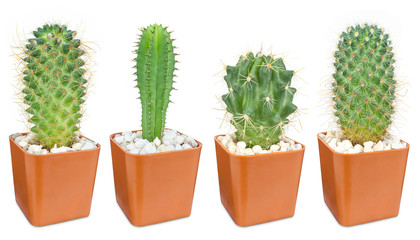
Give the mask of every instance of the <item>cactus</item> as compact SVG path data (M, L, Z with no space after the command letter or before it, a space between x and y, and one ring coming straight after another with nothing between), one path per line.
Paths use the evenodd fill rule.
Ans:
M279 136L283 135L284 126L290 122L288 118L297 108L292 102L296 89L290 86L294 71L287 70L281 58L276 58L272 55L264 55L258 52L256 56L251 52L241 57L235 66L226 66L226 75L224 76L229 92L221 97L225 103L227 111L232 115L231 119L231 123L236 129L236 136L239 141L244 141L248 147L259 145L263 148L267 148L279 142Z
M163 133L165 126L167 108L170 101L169 99L172 88L175 66L175 57L174 48L172 44L173 40L165 26L155 24L143 29L138 44L136 63L136 67L137 85L139 89L142 108L142 137L152 142L156 138L160 139Z
M334 64L336 71L333 75L334 80L332 85L333 89L333 98L335 109L335 114L338 119L338 123L343 131L344 135L355 144L360 144L367 141L378 141L384 138L392 121L392 116L394 109L393 103L395 99L396 82L394 79L394 56L389 35L385 34L383 30L374 25L362 24L349 28L341 34L341 38L338 44L338 49L335 53L335 62Z
M86 85L87 81L84 76L87 70L83 67L85 63L81 58L85 53L81 46L81 41L75 38L77 32L69 30L66 26L58 25L49 25L47 24L33 32L34 38L29 39L22 54L25 65L23 72L23 80L24 86L23 90L24 102L27 106L26 111L29 115L29 123L33 124L31 131L37 134L37 142L48 149L58 146L71 146L75 138L75 133L79 128L79 124L81 116L81 106L84 102L84 97L86 93Z

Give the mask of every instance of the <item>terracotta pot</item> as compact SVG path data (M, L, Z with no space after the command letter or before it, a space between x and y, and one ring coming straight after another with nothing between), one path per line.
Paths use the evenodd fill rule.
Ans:
M198 147L190 149L144 155L132 154L126 151L118 144L113 139L115 135L120 133L114 133L110 137L113 165L116 198L119 205L126 216L133 225L138 226L143 226L190 216L199 161L202 144L197 141Z
M89 216L94 185L100 148L99 143L97 149L60 153L41 155L30 154L25 151L13 140L11 135L9 138L11 149L11 153L13 172L15 195L17 203L30 223L35 226L42 226Z
M233 154L228 151L217 139L219 135L215 137L220 193L222 203L236 224L240 226L248 226L290 217L294 215L303 158L305 146L300 150L246 156Z
M325 202L336 219L342 226L350 226L374 221L397 216L398 215L409 148L408 143L406 148L371 152L355 154L347 154L337 153L326 144L318 134L318 139L324 198Z

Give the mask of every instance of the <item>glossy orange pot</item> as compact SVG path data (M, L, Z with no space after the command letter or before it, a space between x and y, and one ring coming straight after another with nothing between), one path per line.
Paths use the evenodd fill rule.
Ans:
M98 148L89 150L41 155L30 154L25 151L13 140L11 135L9 138L11 151L14 185L16 201L24 214L32 225L37 226L42 226L89 216L94 185L98 160L101 145L97 144Z
M305 146L300 150L246 156L233 154L226 149L217 138L224 135L219 135L215 137L220 193L222 203L236 224L240 226L248 226L258 224L290 217L294 215L300 177Z
M126 216L133 225L138 226L143 226L167 221L190 216L200 155L202 144L197 141L198 147L190 149L142 155L132 154L126 151L118 144L114 140L114 136L122 133L114 133L110 137L113 164L115 191L117 202Z
M408 143L406 148L371 152L355 154L347 154L337 153L326 144L318 134L318 139L322 179L324 200L337 221L344 226L351 226L397 216L398 215L404 179L409 147Z

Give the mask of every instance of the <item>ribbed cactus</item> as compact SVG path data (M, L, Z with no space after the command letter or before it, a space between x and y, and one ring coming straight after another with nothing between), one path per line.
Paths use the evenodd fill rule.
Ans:
M335 114L338 118L338 122L346 137L355 144L370 141L375 142L384 138L391 123L394 106L396 83L394 79L394 62L391 42L389 39L389 35L375 25L362 24L349 28L341 34L341 38L338 44L338 49L335 53L336 60L334 64L336 71L333 76L335 81L333 83L333 99L336 111Z
M297 108L292 102L296 89L290 86L294 71L287 70L281 58L275 58L271 55L266 55L249 53L241 57L235 66L227 66L225 78L229 92L222 96L228 111L232 116L231 123L237 130L236 135L239 141L244 141L248 147L259 145L263 148L267 148L270 146L279 142L279 138L283 133L284 126L289 123L289 115L293 113Z
M138 44L136 63L137 73L137 83L140 93L140 98L142 106L142 137L152 142L156 138L161 138L165 127L166 115L167 108L170 101L169 99L172 88L175 66L175 55L171 37L165 26L155 24L143 29Z
M54 145L61 146L71 146L75 137L75 133L79 128L79 124L81 116L81 105L84 101L87 80L83 77L86 71L83 67L85 63L81 58L85 53L81 48L81 41L75 38L76 32L67 29L67 27L62 25L49 25L47 24L33 32L34 38L29 39L25 47L23 60L26 64L23 74L23 81L25 86L23 90L24 99L24 103L28 105L26 112L30 114L29 122L33 124L32 131L37 134L37 138L40 144L50 150Z

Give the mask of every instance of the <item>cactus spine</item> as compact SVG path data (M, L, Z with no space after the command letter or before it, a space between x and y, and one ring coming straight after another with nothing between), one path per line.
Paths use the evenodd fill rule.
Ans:
M236 129L236 135L239 141L244 141L248 147L259 145L263 148L267 148L279 142L279 138L283 133L284 126L290 122L288 118L297 108L292 102L296 89L290 86L294 71L287 70L281 58L276 58L272 55L266 55L249 53L240 57L236 66L227 66L225 78L229 92L221 97L226 105L227 110L232 116L231 123Z
M75 38L77 32L69 30L66 26L58 25L49 25L47 24L33 32L34 38L28 40L23 53L23 60L26 64L23 73L23 79L24 87L23 92L24 98L24 102L27 106L26 111L29 115L29 122L33 124L31 131L37 134L37 139L41 145L49 149L57 145L57 147L64 146L71 146L74 140L76 131L78 131L81 115L81 106L84 102L84 97L86 93L86 85L87 81L84 77L86 70L84 67L85 62L80 58L86 53L81 48L81 41Z
M332 86L333 88L333 100L335 103L335 114L338 118L338 122L346 137L354 143L362 143L368 141L377 141L383 139L392 121L392 116L394 109L393 103L395 99L396 80L394 80L394 56L389 35L385 34L383 30L374 25L364 24L350 27L346 31L342 33L338 45L338 49L334 55L336 60L334 64L336 71L333 75L334 79Z
M140 93L140 98L142 106L142 137L152 142L156 138L161 138L165 127L166 115L167 108L170 101L169 99L172 88L175 66L175 55L171 37L165 26L154 24L142 30L141 36L138 45L136 63L137 73L137 83Z

